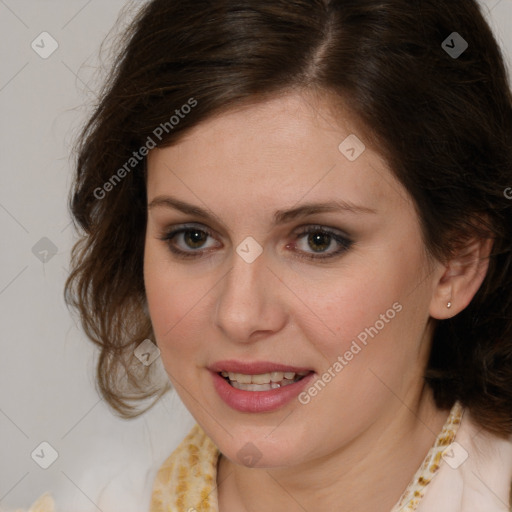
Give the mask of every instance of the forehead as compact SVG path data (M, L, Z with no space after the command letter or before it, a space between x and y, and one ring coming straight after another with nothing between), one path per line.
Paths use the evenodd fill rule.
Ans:
M277 208L297 203L303 198L309 202L336 198L373 207L385 208L399 199L408 201L407 193L395 178L378 152L372 148L368 138L353 115L338 104L334 107L331 97L293 93L228 111L205 120L191 129L175 144L164 148L151 150L148 156L148 200L158 194L179 190L188 198L211 198L213 193L229 202L255 203Z

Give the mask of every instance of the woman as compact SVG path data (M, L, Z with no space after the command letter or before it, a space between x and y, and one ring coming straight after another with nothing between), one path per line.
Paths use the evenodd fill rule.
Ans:
M83 133L70 209L84 234L74 250L73 269L66 287L67 301L79 310L86 334L102 348L97 373L101 391L115 411L129 418L140 413L136 400L159 397L170 387L153 384L151 361L160 355L168 377L198 424L160 469L152 489L150 512L173 511L431 511L510 511L512 475L512 201L512 97L498 46L475 1L408 0L186 1L152 0L137 15L98 108Z

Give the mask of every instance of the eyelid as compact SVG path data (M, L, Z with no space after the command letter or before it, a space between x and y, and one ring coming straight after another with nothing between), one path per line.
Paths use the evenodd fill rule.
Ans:
M300 251L296 253L298 257L304 259L317 261L322 260L331 260L342 255L346 251L351 248L354 243L353 239L347 233L336 228L330 228L330 227L317 224L309 224L296 229L302 228L300 232L296 234L298 239L302 239L306 235L319 232L327 235L339 245L338 249L332 252L322 253L314 253Z
M313 233L322 233L331 237L339 247L336 251L324 253L310 253L302 251L293 251L299 258L309 260L328 260L333 259L345 252L354 244L353 238L344 231L337 228L326 226L319 224L302 224L293 230L292 235L295 237L292 243L294 245L296 240L302 239L307 235ZM177 236L189 231L200 231L215 239L212 230L203 224L197 223L186 223L165 228L159 239L167 243L170 251L178 257L185 259L191 259L200 257L205 253L211 252L211 248L184 251L173 246L170 242ZM291 246L288 243L286 247Z
M207 227L203 225L195 223L190 224L188 223L169 227L163 229L161 236L157 237L161 240L166 242L172 252L178 253L179 252L185 254L185 251L182 251L179 249L172 248L170 241L177 236L182 234L188 231L194 231L194 230L206 233L210 237L215 239L215 236L213 236L213 231ZM194 253L198 254L209 251L209 249L199 249L195 251L192 250L186 252L193 257Z

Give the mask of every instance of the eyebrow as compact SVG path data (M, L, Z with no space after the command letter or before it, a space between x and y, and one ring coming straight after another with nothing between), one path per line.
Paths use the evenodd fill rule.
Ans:
M273 220L273 225L277 225L286 223L298 218L320 213L339 212L346 212L356 214L377 214L376 210L349 202L337 200L321 203L306 203L294 208L283 210L278 210L274 213ZM157 207L173 208L187 214L193 215L208 220L214 218L223 223L218 216L210 211L174 198L170 196L156 196L148 205L148 210Z

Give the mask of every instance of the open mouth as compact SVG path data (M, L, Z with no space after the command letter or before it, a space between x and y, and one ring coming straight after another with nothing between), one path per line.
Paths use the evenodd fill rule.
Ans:
M313 372L309 371L294 373L296 372L278 372L280 371L254 375L250 375L223 371L217 373L222 377L233 387L240 390L249 391L267 391L277 389L297 382Z

